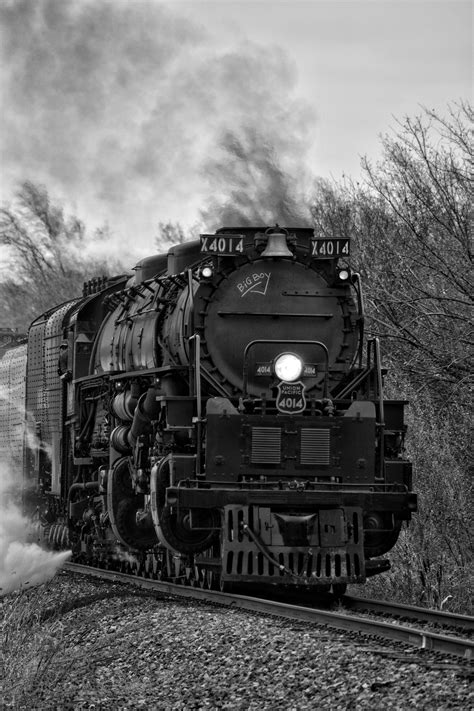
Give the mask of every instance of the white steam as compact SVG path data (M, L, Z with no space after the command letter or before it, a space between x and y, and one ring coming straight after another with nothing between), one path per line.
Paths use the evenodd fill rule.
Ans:
M15 590L28 588L50 580L72 553L67 551L57 553L45 550L32 540L36 537L34 523L23 515L21 509L23 478L20 456L13 462L12 453L0 448L0 597ZM6 392L0 388L0 407L3 423L15 428L15 439L18 439L18 428L22 426L20 422L20 413L8 398ZM24 414L22 418L24 425L24 437L30 446L36 446L35 436L26 425Z
M24 589L41 584L52 578L60 567L71 555L70 551L56 553L42 549L37 543L29 542L34 531L31 522L23 516L18 506L12 498L12 473L5 464L0 462L0 596L14 591L18 589Z

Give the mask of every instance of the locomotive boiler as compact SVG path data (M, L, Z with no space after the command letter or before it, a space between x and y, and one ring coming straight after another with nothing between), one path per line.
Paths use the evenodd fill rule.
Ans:
M401 526L416 509L410 463L404 457L404 401L385 398L378 339L364 340L364 312L361 279L349 267L350 240L322 238L309 228L276 227L224 228L145 259L135 267L134 276L92 280L85 285L84 296L46 312L33 321L24 344L7 346L0 364L0 387L9 394L0 401L1 446L21 473L26 505L34 511L44 538L54 547L71 547L76 557L108 565L126 556L151 575L200 585L263 584L343 592L347 583L361 583L390 566L384 555L395 545Z

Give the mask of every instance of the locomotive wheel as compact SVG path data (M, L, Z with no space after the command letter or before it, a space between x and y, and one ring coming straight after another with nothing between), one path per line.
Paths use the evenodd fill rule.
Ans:
M199 584L202 589L209 589L209 590L217 588L217 580L216 573L212 570L204 568L200 570L199 577Z
M113 466L113 471L110 484L111 482L113 489L113 496L118 499L124 496L129 496L133 495L133 491L129 459L127 457L123 457L115 462Z
M342 598L345 594L347 589L347 584L345 583L333 583L332 586L332 593L335 598L338 599Z
M155 531L151 523L147 523L146 517L141 523L137 519L137 512L143 509L145 504L143 495L135 495L133 491L129 461L126 456L114 463L111 475L108 480L107 493L107 507L113 531L118 540L129 548L142 549L155 545L157 541Z
M381 531L366 529L364 532L364 550L366 558L371 558L378 557L389 551L396 543L400 533L401 523L391 531Z
M157 568L154 553L147 552L145 559L144 568L146 578L153 578L154 572L155 574Z
M154 530L149 526L143 526L137 523L136 516L137 512L143 507L143 501L137 500L144 498L140 496L121 499L118 505L116 516L116 525L121 534L121 536L130 547L141 548L148 548L156 543L156 536Z
M161 562L158 560L156 552L148 552L145 559L145 573L147 578L154 579L158 579L161 573Z
M181 510L179 514L172 510L170 506L165 505L160 508L159 516L161 533L168 545L177 551L190 554L200 552L208 547L213 541L216 535L214 531L193 531L189 525L189 511Z
M190 510L173 508L166 504L166 489L169 484L169 472L168 461L164 460L151 474L152 513L156 531L159 541L168 548L178 553L194 554L203 551L212 546L218 535L218 531L212 530L197 531L190 528ZM217 526L217 520L213 521ZM152 504L156 500L156 505Z
M234 591L235 587L235 583L233 582L227 581L223 581L219 578L219 590L222 592L231 593Z
M220 559L221 555L220 550L220 543L216 540L210 548L202 552L197 558L198 562L195 562L194 568L195 572L196 585L204 589L218 590L221 582L221 569L220 565L215 565L216 561ZM206 566L205 559L209 559L210 565Z

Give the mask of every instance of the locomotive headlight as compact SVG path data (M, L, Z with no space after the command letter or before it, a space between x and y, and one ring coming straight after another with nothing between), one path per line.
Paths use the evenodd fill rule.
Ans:
M291 382L297 380L301 375L303 371L303 362L300 357L292 353L283 353L276 358L274 362L274 370L277 377L281 380L287 382Z
M342 269L338 272L338 276L339 280L344 281L345 281L349 280L350 276L350 271L347 269Z

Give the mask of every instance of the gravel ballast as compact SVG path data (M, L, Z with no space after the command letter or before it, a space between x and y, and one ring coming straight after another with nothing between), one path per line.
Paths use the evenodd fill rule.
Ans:
M0 708L29 709L259 709L468 709L474 706L474 697L465 668L459 668L455 659L399 645L390 645L361 636L356 638L323 627L245 612L137 590L130 587L62 573L45 586L0 599L2 635L0 667Z

